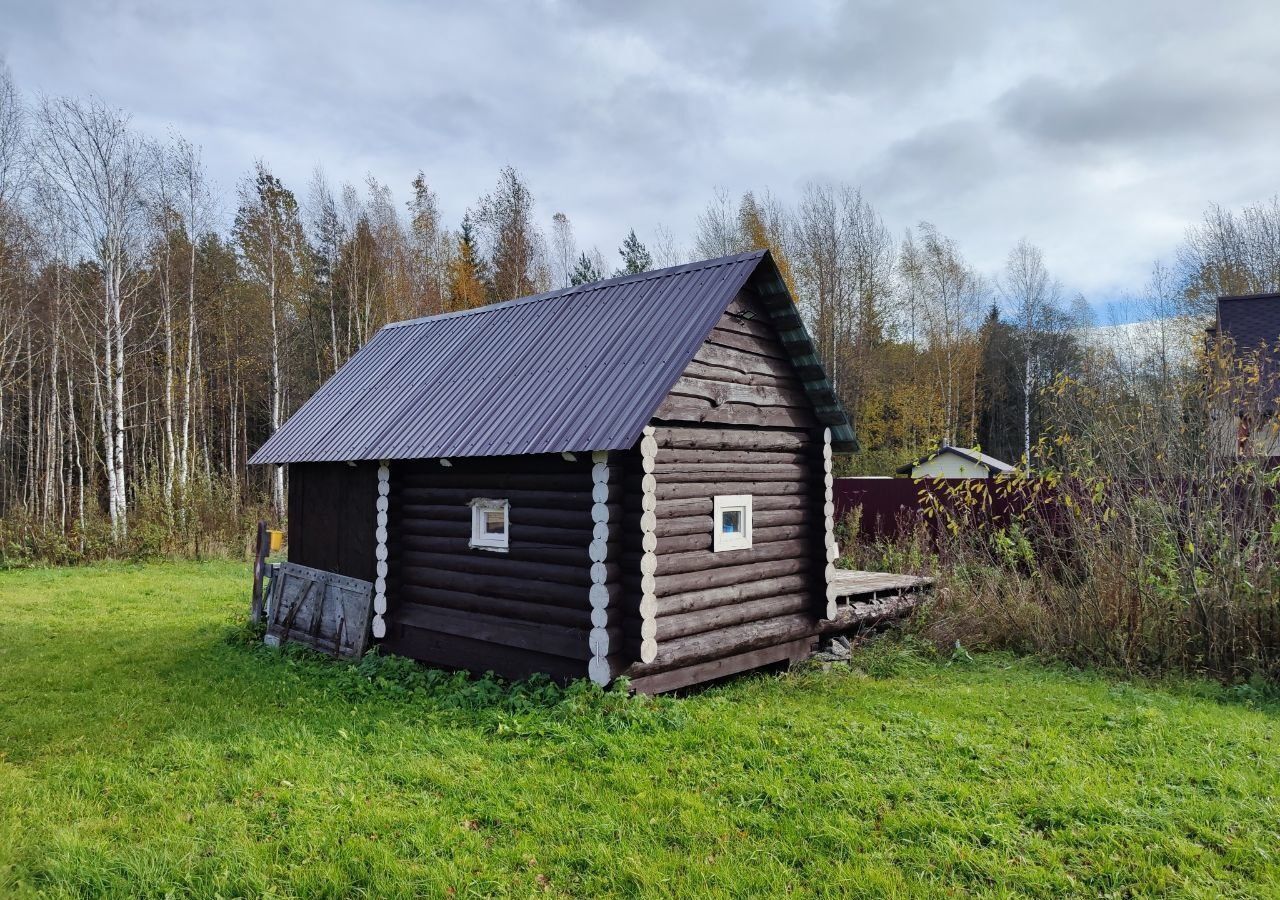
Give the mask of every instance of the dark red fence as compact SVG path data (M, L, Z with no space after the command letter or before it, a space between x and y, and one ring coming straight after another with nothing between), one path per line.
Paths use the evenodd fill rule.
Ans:
M994 490L997 482L984 480L951 480L939 482L931 479L848 477L835 479L833 488L836 522L845 522L861 506L860 536L865 539L897 537L902 531L914 528L921 518L921 511L932 505L954 508L964 502L958 496L987 488L979 503L965 503L968 514L988 524L998 524L1006 519L1011 510L1025 508L1028 499L1018 491ZM933 500L925 499L932 494ZM972 482L983 481L981 485Z

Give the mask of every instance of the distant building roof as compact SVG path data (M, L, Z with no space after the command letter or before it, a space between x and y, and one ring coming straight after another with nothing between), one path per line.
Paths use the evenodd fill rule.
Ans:
M1273 349L1280 339L1280 291L1247 295L1231 295L1219 297L1217 303L1216 333L1230 337L1237 348L1246 349L1256 349L1262 345Z
M853 429L835 397L799 315L767 251L757 251L593 283L465 311L386 325L305 403L252 457L251 464L479 456L618 449L631 447L734 297L746 287L760 300L796 366L819 421L831 428L836 450L856 447Z
M1262 399L1272 403L1280 399L1280 379L1277 370L1280 366L1280 291L1254 294L1220 296L1217 301L1217 315L1215 325L1209 329L1211 336L1224 336L1229 338L1237 351L1248 352L1258 351L1261 355Z
M910 474L916 466L926 463L940 455L951 454L958 456L968 461L986 467L990 472L1001 473L1014 471L1014 467L989 455L976 450L957 447L952 445L943 445L935 451L922 457L914 462L899 467L896 471L900 474Z

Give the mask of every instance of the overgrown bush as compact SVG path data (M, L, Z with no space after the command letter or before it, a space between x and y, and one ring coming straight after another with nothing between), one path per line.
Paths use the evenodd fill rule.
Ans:
M936 599L917 626L941 647L1006 648L1135 672L1204 672L1238 684L1259 677L1280 682L1280 473L1257 448L1274 424L1269 412L1275 385L1267 370L1238 358L1205 360L1200 379L1181 395L1163 395L1161 403L1127 401L1107 386L1061 381L1049 396L1063 428L1039 442L1033 475L1020 471L993 481L938 481L929 485L921 511L893 540L845 543L849 566L936 575ZM1236 421L1264 424L1249 429L1240 447L1233 440ZM992 516L993 505L1009 509L1007 516Z
M8 510L0 520L0 568L38 564L69 565L108 559L146 560L164 557L205 558L249 557L257 520L271 518L269 503L266 497L243 498L229 479L196 475L188 483L185 490L169 498L159 481L141 479L131 500L127 535L118 539L113 536L109 519L97 508L87 507L82 518L77 510L69 510L66 519L42 521L18 508Z

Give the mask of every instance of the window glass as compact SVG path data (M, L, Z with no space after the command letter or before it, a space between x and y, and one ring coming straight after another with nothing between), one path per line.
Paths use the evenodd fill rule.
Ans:
M505 529L505 521L506 515L504 509L484 510L485 526L485 531L489 534L502 534Z
M736 534L741 532L742 526L743 510L739 509L723 510L721 527L723 532L727 534Z

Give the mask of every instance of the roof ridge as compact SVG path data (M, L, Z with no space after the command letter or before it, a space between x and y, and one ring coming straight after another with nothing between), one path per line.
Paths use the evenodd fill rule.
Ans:
M468 309L388 323L382 328L393 328L496 311L535 303L580 293L585 294L597 289L616 286L623 283L644 281L713 268L738 262L755 257L762 257L767 250L755 250L736 254L692 262L670 267L591 282Z

